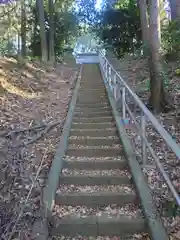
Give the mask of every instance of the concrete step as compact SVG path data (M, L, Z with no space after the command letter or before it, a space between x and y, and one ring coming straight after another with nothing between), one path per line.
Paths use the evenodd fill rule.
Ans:
M105 87L100 85L92 86L93 85L89 86L82 85L81 87L80 85L80 88L79 92L83 92L81 93L86 92L90 92L95 93L102 92L106 92L106 91Z
M91 98L93 99L81 99L83 98L79 99L78 97L77 102L79 104L83 104L87 105L85 104L94 105L92 104L97 105L98 105L102 104L107 103L107 99L98 99L100 98L96 99Z
M96 192L80 192L76 193L76 192L67 193L63 193L61 192L56 194L55 201L56 204L63 205L68 205L75 206L82 205L95 207L96 206L107 206L111 204L117 204L118 206L122 206L129 203L134 203L136 200L136 194L133 192L128 192L128 193L124 191L118 192L114 192L106 191L108 192L103 191L100 191Z
M94 116L90 117L85 117L79 116L81 117L74 116L73 121L75 123L83 122L86 123L99 123L109 121L107 122L111 122L113 121L114 123L114 119L113 116L108 116L98 117Z
M71 144L83 145L100 146L102 145L107 146L112 146L120 143L120 139L118 137L114 137L110 138L111 136L106 137L108 138L104 138L82 137L72 136L68 139L68 143Z
M73 130L74 129L78 128L79 129L83 128L81 129L95 129L93 128L98 129L104 129L111 128L115 126L115 122L109 122L93 123L74 123L73 121L72 126Z
M80 91L79 93L78 91L78 96L86 97L87 96L91 97L92 96L100 97L103 96L107 98L107 93L104 91L95 91L97 92L93 91Z
M107 93L105 87L92 88L88 88L80 87L79 92L80 93L84 94L85 93L91 93L95 94L100 93Z
M93 82L89 83L85 82L81 82L80 87L86 89L94 89L103 88L105 86L103 82L95 82L97 83Z
M79 112L77 111L81 112L82 111L90 111L94 112L103 111L108 111L106 110L112 111L111 107L109 106L96 106L92 107L84 106L80 106L82 107L77 107L76 106L75 111Z
M125 176L100 176L102 175L94 176L84 176L80 175L72 176L63 176L63 174L60 178L60 184L73 185L81 185L79 186L88 185L107 185L109 184L114 185L127 184L125 185L131 184L131 180L129 177Z
M108 129L84 129L80 128L82 129L71 129L70 133L70 137L72 135L79 136L83 136L98 137L104 137L113 136L117 136L117 132L116 128Z
M104 102L105 104L107 101L107 99L105 98L96 98L92 97L90 98L77 98L77 103L79 103L83 104L81 103L86 104L93 104L98 105Z
M63 239L63 240L67 239L66 240L80 240L84 239L89 240L111 240L109 239L118 240L139 240L136 238L137 239L133 238L137 236L140 239L141 235L141 233L139 234L135 234L131 235L131 233L129 236L129 234L123 237L122 235L119 239L119 236L110 236L112 237L108 236L84 236L80 235L76 236L63 236L62 234L60 239L58 237L58 240ZM146 237L146 238L140 240L142 240L150 240L150 236L148 239L148 234L142 233L142 235ZM51 239L55 240L56 238L57 240L56 236L51 236ZM66 237L67 237L69 238L66 239Z
M107 111L111 111L112 113L112 109L109 107L104 108L106 107L93 107L95 108L84 107L79 108L79 107L74 109L76 110L74 111L79 112L94 112L92 113Z
M107 100L107 94L104 90L102 91L95 91L97 92L93 91L82 91L78 92L78 96L87 97L85 96L93 97L91 96L98 97L105 97Z
M79 93L78 97L80 98L84 98L84 99L88 98L89 99L93 98L100 99L100 98L107 99L107 94L105 93L93 93L89 92L87 93L80 93L82 94Z
M95 93L103 93L101 92L106 93L106 91L105 87L98 86L98 88L87 88L87 89L81 86L79 90L79 93L90 93L88 92Z
M95 157L94 160L89 160L84 159L83 161L75 161L77 160L71 161L67 161L65 160L63 165L65 169L66 168L70 169L87 170L103 170L120 169L126 169L127 167L127 161L125 160L97 160Z
M76 240L75 236L80 236L78 235L84 236L84 240L88 236L94 237L103 236L113 237L114 236L119 236L123 237L123 236L136 234L145 232L147 230L146 221L142 218L132 218L125 216L116 217L100 216L98 217L94 216L90 216L85 218L69 217L65 217L54 220L52 228L52 236L60 237L61 236L73 236Z
M97 116L95 117L104 116L106 117L107 116L112 116L112 111L102 111L104 110L97 112L88 111L80 112L75 111L74 114L75 117L94 117Z
M78 103L76 104L76 108L91 108L93 111L94 107L95 109L98 108L109 107L110 109L110 105L106 100L106 102L98 104L93 104L89 103L91 104Z
M92 147L86 148L70 147L69 146L67 150L67 154L68 156L83 157L113 157L120 156L124 153L122 148L114 148L112 147L107 149L107 148Z
M90 101L94 100L99 101L107 101L107 97L105 94L104 96L102 95L103 96L97 95L88 94L86 95L78 95L78 99L82 100L83 101L84 100L85 101L89 100Z

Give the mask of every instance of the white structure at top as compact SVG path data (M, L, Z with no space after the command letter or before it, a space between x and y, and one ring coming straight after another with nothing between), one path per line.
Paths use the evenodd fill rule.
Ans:
M87 34L78 38L75 46L74 51L75 54L80 53L95 53L97 52L97 48L99 48L99 46L97 40L95 40L95 39L91 34Z
M95 39L92 34L87 34L78 38L74 48L73 54L76 60L76 63L82 64L85 63L99 63L99 48L105 55L105 51L98 42L99 41Z

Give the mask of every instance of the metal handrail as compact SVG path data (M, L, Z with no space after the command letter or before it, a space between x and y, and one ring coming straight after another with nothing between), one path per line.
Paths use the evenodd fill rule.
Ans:
M170 147L178 159L180 159L180 148L177 143L173 140L171 136L161 125L158 121L153 115L147 108L139 98L130 88L120 75L113 67L109 62L100 50L99 53L100 65L110 88L113 94L115 101L119 99L117 95L120 94L120 90L117 94L117 86L120 85L120 89L122 92L121 98L122 102L122 110L123 118L125 118L127 112L134 123L141 136L142 142L142 147L143 161L146 162L146 148L148 148L151 155L155 161L156 165L163 177L172 194L176 200L177 203L180 207L180 196L176 190L172 182L160 162L158 157L150 145L146 137L145 131L146 118L151 122L153 126L165 141L168 147ZM126 93L130 94L136 104L141 110L141 127L137 122L126 102Z

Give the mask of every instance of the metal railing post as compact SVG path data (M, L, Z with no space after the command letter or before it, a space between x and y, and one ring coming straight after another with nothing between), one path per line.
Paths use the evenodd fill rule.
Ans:
M126 90L124 86L122 89L122 109L123 119L127 118L126 117L126 112L125 99Z
M106 59L105 64L105 71L106 79L108 82L108 64Z
M141 126L142 134L141 141L142 157L142 161L143 165L146 165L147 163L147 151L146 144L144 140L145 137L146 139L146 118L143 112L141 112Z
M113 82L113 93L115 101L117 100L117 84L116 73L114 73Z
M111 72L111 67L109 65L109 85L111 92L112 90L112 85Z

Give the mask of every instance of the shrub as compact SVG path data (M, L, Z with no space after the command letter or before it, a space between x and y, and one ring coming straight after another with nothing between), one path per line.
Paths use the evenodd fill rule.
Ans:
M167 58L178 58L180 55L180 22L178 21L170 21L168 25L165 26L162 30L162 45L164 53Z

